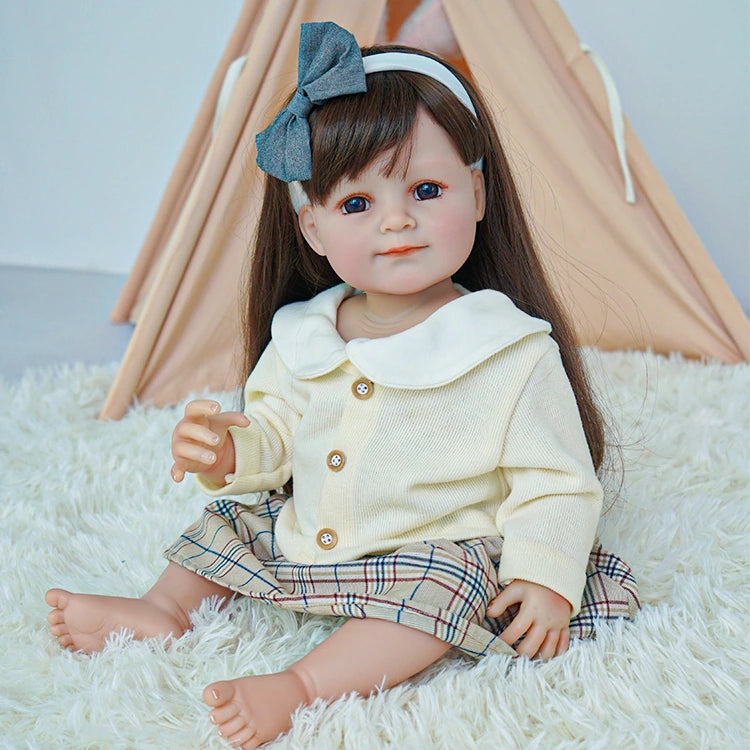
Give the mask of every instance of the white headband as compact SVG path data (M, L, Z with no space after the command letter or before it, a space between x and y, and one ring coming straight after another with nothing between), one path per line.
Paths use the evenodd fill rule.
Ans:
M449 69L435 59L422 55L412 53L392 52L387 52L362 57L365 74L389 71L400 71L420 73L436 80L448 88L476 118L476 112L468 93L459 80Z
M476 118L476 112L468 93L457 77L447 68L435 59L419 54L399 52L385 52L362 57L365 74L389 71L395 71L416 72L427 76L446 86ZM291 181L289 185L289 192L295 212L298 213L302 206L311 203L300 181ZM481 169L483 164L482 158L470 165L471 169Z

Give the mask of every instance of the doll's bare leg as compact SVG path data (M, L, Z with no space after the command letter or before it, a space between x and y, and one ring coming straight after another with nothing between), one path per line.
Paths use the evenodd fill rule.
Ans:
M297 707L312 703L316 698L331 699L353 692L366 696L380 687L391 687L414 675L434 662L450 648L448 644L431 635L391 622L371 618L350 620L306 656L283 672L213 683L204 690L203 699L209 705L214 707L210 714L211 721L218 725L219 733L233 745L248 750L269 741L291 727L291 716Z
M47 617L51 631L62 647L89 653L102 650L109 634L126 630L134 632L136 639L170 635L177 638L190 629L190 613L199 607L202 601L213 596L224 597L227 603L233 595L231 591L171 561L151 589L142 598L129 598L70 593L61 589L50 589L44 599L53 608Z

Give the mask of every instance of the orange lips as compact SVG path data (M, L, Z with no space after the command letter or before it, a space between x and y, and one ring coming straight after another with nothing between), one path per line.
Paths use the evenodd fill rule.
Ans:
M418 251L422 249L427 246L398 246L390 249L380 254L382 255L393 256L403 256L411 254Z

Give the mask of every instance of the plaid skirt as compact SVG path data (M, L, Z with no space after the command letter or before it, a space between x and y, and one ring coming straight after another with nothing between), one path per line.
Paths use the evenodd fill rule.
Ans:
M517 612L517 606L506 611L500 618L489 618L485 612L489 603L502 589L496 578L502 547L501 537L478 538L457 542L439 539L406 545L392 553L333 564L304 565L286 561L275 543L274 522L287 497L275 494L263 498L258 505L249 506L224 498L207 505L202 517L182 534L164 554L170 560L241 595L297 611L351 618L373 617L399 623L430 634L475 657L491 653L516 653L498 637ZM594 636L596 620L633 619L640 606L635 581L627 564L597 544L589 556L581 610L570 622L571 638L588 638Z

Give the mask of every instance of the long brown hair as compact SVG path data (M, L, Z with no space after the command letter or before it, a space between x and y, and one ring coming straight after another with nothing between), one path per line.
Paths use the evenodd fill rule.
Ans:
M482 157L486 189L486 217L478 223L473 251L453 280L470 290L494 289L507 295L523 312L549 321L575 396L594 465L598 470L604 455L604 423L593 398L568 316L551 288L535 248L511 171L487 106L472 84L455 68L440 60L459 78L470 95L477 113L477 120L444 86L419 73L388 71L367 76L367 93L338 97L314 109L310 116L313 177L302 184L312 203L323 203L340 179L356 177L374 158L391 151L390 169L396 169L411 141L411 133L421 106L445 129L466 165ZM291 302L305 300L341 281L324 258L314 253L301 236L286 183L268 175L247 282L244 325L245 341L244 377L248 377L271 338L271 318L280 307ZM391 45L363 48L363 55L386 51L425 52L406 47Z

